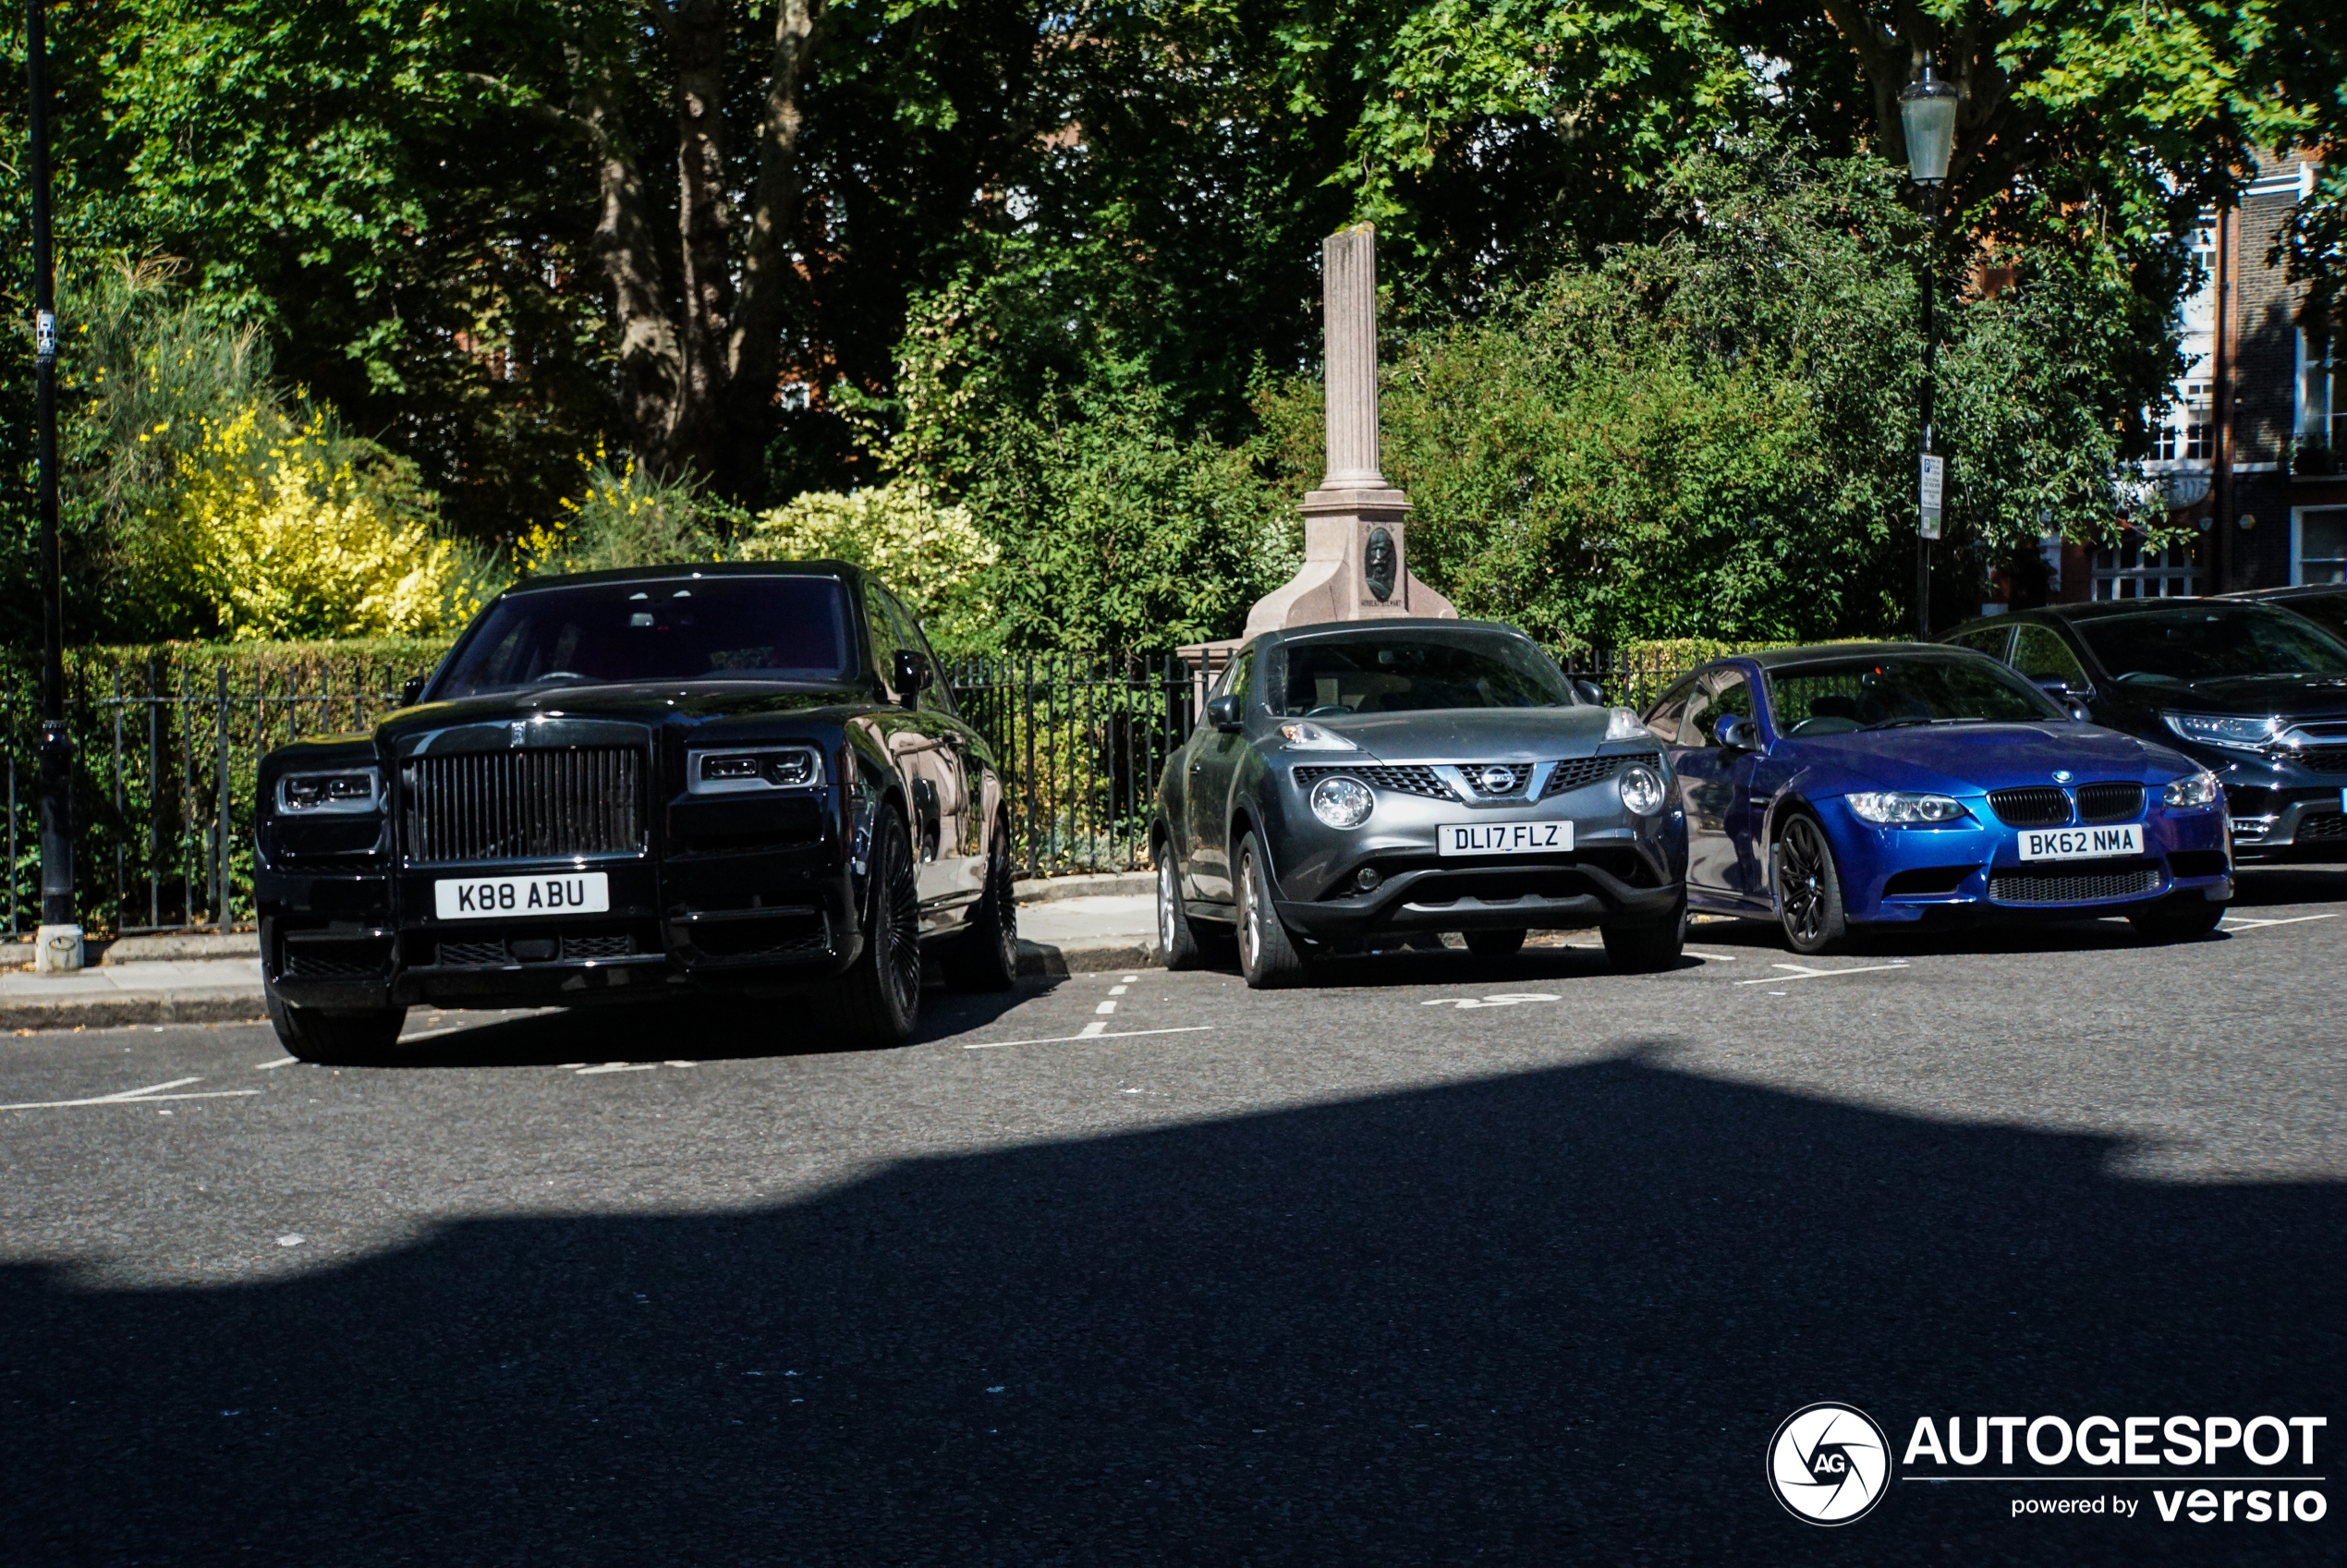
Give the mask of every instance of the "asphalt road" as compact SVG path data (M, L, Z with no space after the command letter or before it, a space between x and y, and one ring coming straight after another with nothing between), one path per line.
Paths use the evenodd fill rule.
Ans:
M1232 973L1079 977L989 1000L931 992L922 1042L894 1051L841 1052L809 1037L805 1010L416 1017L409 1062L340 1072L286 1063L264 1027L103 1031L0 1041L0 1549L8 1563L2077 1562L2341 1561L2347 1221L2347 870L2253 872L2225 932L2161 949L2109 922L1793 960L1756 927L1707 925L1676 972L1620 978L1587 945L1486 963L1452 951L1357 960L1309 991L1255 995ZM1834 1530L1794 1520L1766 1486L1763 1453L1788 1414L1823 1399L1864 1408L1902 1451L1919 1416L2325 1416L2312 1470L2331 1511L2321 1522L2167 1524L2139 1481L1891 1482L1872 1514ZM2102 1495L2136 1501L2134 1517L2013 1515L2016 1501Z

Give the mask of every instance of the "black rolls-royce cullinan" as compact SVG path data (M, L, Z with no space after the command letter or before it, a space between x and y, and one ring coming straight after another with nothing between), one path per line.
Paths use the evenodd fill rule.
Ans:
M432 675L410 684L407 704L370 733L303 740L268 754L259 771L256 886L268 1013L292 1054L326 1064L378 1060L395 1041L409 1006L499 1007L580 1003L694 993L831 991L837 1025L870 1044L905 1039L918 1011L924 948L939 958L948 981L977 990L1012 984L1016 943L1003 782L988 743L960 717L915 617L878 581L850 564L664 566L546 577L513 587L482 610Z

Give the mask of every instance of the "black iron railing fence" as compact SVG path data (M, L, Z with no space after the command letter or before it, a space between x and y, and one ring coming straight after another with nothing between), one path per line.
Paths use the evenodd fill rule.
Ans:
M77 906L86 929L98 935L226 927L251 920L252 817L258 760L297 736L368 729L394 708L411 661L329 654L261 665L167 662L90 649L68 658L67 718L73 744ZM1149 861L1148 820L1164 762L1187 738L1230 650L1220 646L1169 654L1112 658L1043 654L949 661L946 674L964 715L995 748L1006 776L1017 869L1028 875L1144 868ZM0 772L6 773L6 860L0 926L8 936L29 931L38 921L37 713L32 682L12 672L0 697ZM1620 654L1567 660L1568 674L1597 682L1609 700L1643 710L1682 669L1665 658Z

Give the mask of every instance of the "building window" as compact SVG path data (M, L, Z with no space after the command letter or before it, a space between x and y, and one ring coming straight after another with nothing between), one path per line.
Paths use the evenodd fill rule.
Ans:
M2292 583L2314 584L2347 582L2347 507L2297 508L2292 518Z
M2155 456L2160 461L2210 462L2215 458L2214 425L2211 403L2214 383L2207 379L2178 383L2179 402L2170 407L2155 432Z
M2125 545L2118 549L2097 549L2092 555L2090 597L2096 600L2124 600L2194 595L2197 590L2197 574L2190 544L2181 544L2160 551Z
M2341 389L2341 333L2317 336L2302 330L2299 334L2296 437L2300 448L2323 447L2331 459L2310 469L2316 472L2335 471L2337 456L2347 444L2347 389Z

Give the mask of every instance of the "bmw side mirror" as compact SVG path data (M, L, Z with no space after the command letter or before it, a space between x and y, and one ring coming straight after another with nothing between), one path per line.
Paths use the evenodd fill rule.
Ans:
M407 678L402 684L398 705L402 707L413 706L420 700L426 684L426 676L415 675Z
M1238 694L1226 694L1210 698L1206 705L1207 720L1217 732L1234 733L1242 729L1243 699Z
M1739 715L1729 715L1720 721L1714 730L1714 740L1721 749L1729 751L1757 751L1759 748L1758 735L1751 719Z
M1573 689L1583 701L1592 706L1606 707L1602 692L1596 683L1587 679L1576 679L1572 682Z
M923 655L917 650L899 649L894 655L894 684L900 696L899 699L903 706L909 708L917 706L919 692L933 683L934 675Z

